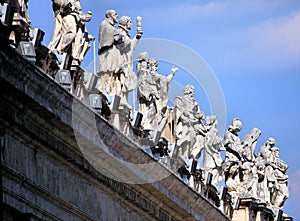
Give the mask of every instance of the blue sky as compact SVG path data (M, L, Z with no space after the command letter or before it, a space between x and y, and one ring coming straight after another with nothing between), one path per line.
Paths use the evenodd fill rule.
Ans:
M300 104L300 0L262 0L226 1L166 0L162 1L154 0L137 1L137 0L108 1L82 0L81 4L84 12L93 11L93 17L87 25L88 32L97 37L100 23L104 18L106 9L115 9L120 16L129 15L132 19L135 28L135 17L141 15L143 20L144 39L149 38L166 39L183 45L192 50L204 59L215 74L224 95L226 106L226 122L228 126L234 117L239 117L243 123L243 129L240 134L241 138L255 126L263 132L258 142L257 149L263 144L268 137L274 137L280 150L280 157L290 165L288 169L290 196L286 203L284 211L295 218L295 221L300 221L300 208L298 204L300 200L300 162L299 158ZM45 33L43 44L47 46L52 36L54 25L50 0L42 3L37 0L29 0L29 11L33 26L42 29ZM211 113L210 102L202 88L196 87L196 97L201 108L207 115ZM91 48L82 64L84 68L93 61L93 48ZM184 77L184 70L179 70L175 77L176 82L189 81ZM161 72L166 74L171 68L166 65L162 65ZM134 35L135 29L130 34Z

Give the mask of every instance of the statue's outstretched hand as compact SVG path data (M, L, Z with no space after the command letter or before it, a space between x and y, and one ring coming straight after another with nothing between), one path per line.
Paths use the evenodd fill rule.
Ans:
M178 67L173 66L171 69L172 74L173 73L176 73L178 71Z

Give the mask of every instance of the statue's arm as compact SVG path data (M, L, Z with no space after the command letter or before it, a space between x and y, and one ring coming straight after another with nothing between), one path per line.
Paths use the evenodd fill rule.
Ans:
M178 68L173 66L171 69L171 73L166 77L167 79L168 84L171 82L175 75L175 74L178 70Z

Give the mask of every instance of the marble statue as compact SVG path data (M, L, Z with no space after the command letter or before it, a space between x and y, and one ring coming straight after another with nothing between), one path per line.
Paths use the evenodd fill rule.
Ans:
M15 9L19 14L26 22L26 23L30 25L31 24L31 20L28 13L28 0L17 0L18 4L16 6L15 4Z
M226 149L226 156L223 165L225 177L226 186L231 194L235 196L244 197L250 197L257 198L258 189L258 185L259 175L256 164L256 159L254 153L258 138L261 134L260 130L256 128L252 129L249 134L245 135L242 142L238 136L238 132L242 129L242 124L239 119L235 118L230 125L227 130L224 137L224 145Z
M240 164L241 173L240 176L240 183L242 183L243 191L241 194L255 198L257 198L258 178L257 168L255 162L255 157L254 152L257 142L258 139L261 134L260 130L256 128L253 128L243 139L241 143L243 149L241 155L242 158Z
M122 36L118 32L116 28L116 24L118 23L118 16L115 10L106 10L106 18L102 22L100 26L99 35L99 43L98 52L100 60L99 59L98 73L100 82L99 83L101 92L109 91L107 92L112 92L111 86L112 82L113 73L118 71L119 66L120 68L119 56L120 58L119 51L116 47L122 40Z
M271 148L273 159L273 163L272 165L274 170L274 174L276 179L276 184L274 190L271 194L271 204L276 208L282 208L286 200L289 196L288 183L288 176L286 173L288 166L284 161L279 158L279 148L275 147Z
M174 76L178 69L179 68L173 67L171 68L171 72L168 76L164 76L158 73L158 69L159 61L149 58L148 52L143 52L138 55L138 65L137 63L138 77L137 93L138 101L138 110L143 116L141 123L141 128L143 132L142 138L140 143L144 146L151 146L152 153L155 154L158 150L161 153L163 153L161 157L169 157L169 151L168 149L169 145L167 137L165 136L166 132L166 125L168 120L168 116L170 111L167 108L168 95L169 85Z
M143 33L141 27L138 27L137 33L135 37L131 39L129 33L132 28L132 22L130 17L126 16L121 16L117 30L116 25L118 22L118 14L113 10L108 10L106 13L106 19L101 23L99 33L99 46L98 53L100 58L99 65L99 78L100 76L99 89L102 91L112 95L119 95L124 100L123 103L127 102L128 93L136 87L137 83L137 78L133 70L133 51L137 45L137 44Z
M226 132L224 136L224 147L226 148L225 167L225 171L233 164L234 164L238 163L241 158L241 154L242 148L240 139L238 135L242 128L242 123L238 118L234 118L231 123Z
M177 140L175 149L173 155L174 161L173 169L177 169L183 167L190 168L190 163L189 163L191 156L191 151L197 140L196 141L197 134L196 125L199 125L204 116L203 112L201 112L198 103L194 99L194 95L195 91L193 85L186 85L184 88L184 96L180 96L176 97L174 102L175 118L175 136Z
M86 22L90 22L92 18L92 12L88 11L87 14L83 13L80 3L80 0L75 0L75 6L79 15L80 20L77 24L77 31L76 36L74 42L74 44L72 44L72 55L74 60L72 65L80 65L84 57L91 45L90 46L90 42L94 37L88 34L85 24Z
M168 100L168 96L169 86L175 74L178 70L178 68L173 66L171 69L171 73L170 74L166 76L160 75L159 88L159 96L160 98L157 103L157 109L161 112L165 112L165 110L167 107ZM158 74L157 69L158 71L158 62L157 64L155 67L155 68L154 72Z
M245 136L242 141L241 144L243 148L242 155L244 159L244 160L253 162L255 160L255 156L254 153L257 142L258 139L261 134L261 132L259 129L255 128L253 128L250 132L249 134L245 135Z
M265 143L260 149L257 157L256 162L260 175L260 179L258 191L258 196L260 200L268 205L274 206L276 208L282 208L286 199L287 199L289 195L288 188L288 177L286 174L286 170L288 169L288 165L283 161L279 157L279 149L275 146L275 142L276 142L274 138L269 138Z
M13 43L14 47L17 47L20 41L29 41L31 36L30 35L31 21L30 17L28 13L28 0L5 0L7 1L3 1L3 3L7 3L11 5L12 6L13 14L12 27L13 27L9 34L9 40Z
M260 149L257 156L256 163L260 177L260 179L258 185L258 196L261 201L267 203L265 204L270 205L271 201L271 192L273 192L274 187L276 180L273 168L271 165L273 159L272 152L271 148L273 148L276 142L274 138L269 138L265 143Z
M115 73L113 81L115 86L114 87L114 94L120 95L123 99L124 97L126 104L128 97L128 93L136 88L137 84L137 79L136 75L133 71L133 51L136 47L143 33L142 28L138 29L136 36L132 40L128 32L132 29L132 22L130 17L126 16L121 16L118 27L118 31L122 38L122 42L116 46L120 52L120 67L118 67L119 71Z
M63 62L62 61L62 54L66 53L73 56L72 57L76 62L78 66L83 59L83 57L89 47L89 41L85 27L84 23L90 21L92 17L91 12L89 12L86 14L83 13L80 4L80 0L71 0L67 1L61 0L53 0L53 7L54 19L55 25L52 39L48 46L49 50L57 56L59 63Z
M205 126L207 131L205 137L205 142L203 154L203 166L205 174L206 177L208 173L212 174L212 177L211 184L217 187L218 184L222 177L222 159L220 153L220 148L222 143L222 139L218 132L217 125L218 122L216 116L212 115L211 116L207 116L205 122Z
M149 59L148 55L143 52L139 56L140 58L138 70L139 70L138 85L138 94L139 108L139 112L143 114L142 128L145 130L157 130L162 131L167 119L165 115L167 106L169 85L175 74L178 68L172 66L171 72L168 76L164 76L158 73L158 61ZM145 61L148 63L143 63Z
M200 112L201 118L198 123L194 125L194 129L196 133L196 140L194 144L191 148L189 156L189 159L192 160L191 163L189 171L191 177L189 180L189 185L200 192L201 187L202 185L202 181L199 177L199 170L197 170L198 162L198 160L200 156L205 145L205 137L207 133L207 129L205 125L203 125L202 121L204 118L204 113ZM205 178L204 177L206 172L202 171L201 172L201 177Z
M61 33L62 23L62 17L61 10L63 7L65 1L63 0L53 0L52 2L52 6L54 18L54 29L52 38L48 46L49 50L53 52L56 48L60 40L61 36L60 31Z
M153 130L157 129L158 125L158 121L157 117L159 112L157 105L157 101L159 98L160 100L158 84L159 86L159 77L155 72L156 61L154 60L148 60L147 68L145 69L143 74L141 74L141 71L139 72L138 85L137 89L139 105L139 112L143 114L142 126L143 130Z
M99 78L96 87L100 91L104 94L111 97L118 98L119 101L112 113L111 122L114 126L127 135L132 134L130 113L132 112L132 108L128 103L128 94L136 88L137 84L137 79L136 75L133 71L133 51L143 34L140 17L137 18L137 32L135 37L131 38L129 32L132 28L132 22L130 17L126 16L121 16L119 23L117 13L113 10L106 10L106 19L101 23L99 33L99 46L98 51L99 57L98 74ZM116 27L117 22L118 24L118 30Z
M48 46L49 48L52 52L61 54L65 52L66 53L71 50L71 45L74 40L76 36L77 26L77 20L79 20L77 11L75 7L75 0L69 1L57 0L53 0L53 10L55 18L55 23L54 34L52 39Z
M226 149L226 154L225 159L223 163L223 167L225 178L226 187L228 188L228 192L235 193L242 192L244 188L240 181L239 177L240 169L239 165L242 158L241 157L242 147L240 139L238 135L242 128L242 123L238 118L234 118L231 123L226 132L224 136L224 146Z

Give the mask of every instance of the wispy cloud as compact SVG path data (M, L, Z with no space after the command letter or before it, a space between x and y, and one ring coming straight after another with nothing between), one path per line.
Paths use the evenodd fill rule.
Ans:
M188 15L187 18L191 17L195 15L202 16L212 15L218 13L220 13L224 8L224 4L221 2L210 2L206 4L197 4L186 2L172 8L171 10L175 12Z
M153 36L158 37L163 30L169 29L169 36L186 35L185 39L187 43L197 50L198 48L208 54L212 53L213 62L220 62L221 65L226 66L230 64L231 67L235 65L237 69L245 69L242 67L247 67L253 71L255 67L270 71L282 68L300 68L300 11L297 6L292 13L289 7L285 9L287 3L281 0L275 1L262 1L258 0L248 1L212 1L205 3L191 1L181 2L176 1L172 4L155 9L155 19L153 16L153 8L144 8L142 14L145 15L145 30L148 27L156 27L154 33L144 32L149 34L148 38ZM198 41L200 38L207 42ZM289 1L290 4L295 1Z
M210 1L205 3L197 1L193 1L189 1L181 2L178 4L172 4L168 10L177 14L182 15L187 19L193 19L196 17L200 18L203 17L211 18L214 17L225 18L232 17L241 19L241 17L263 13L265 14L268 12L275 10L280 6L280 1L275 2L273 1L263 1L259 0L243 1Z
M249 30L250 46L255 47L254 51L258 52L263 56L267 57L268 56L270 57L269 61L282 62L294 62L299 64L300 60L300 11L295 11L287 16L268 20L254 27Z
M247 67L248 70L253 70L258 68L265 69L270 71L283 68L300 68L300 11L295 11L285 16L270 18L266 20L258 22L257 24L237 29L232 30L217 37L215 40L221 42L224 46L224 63L231 64L235 64L237 68Z

